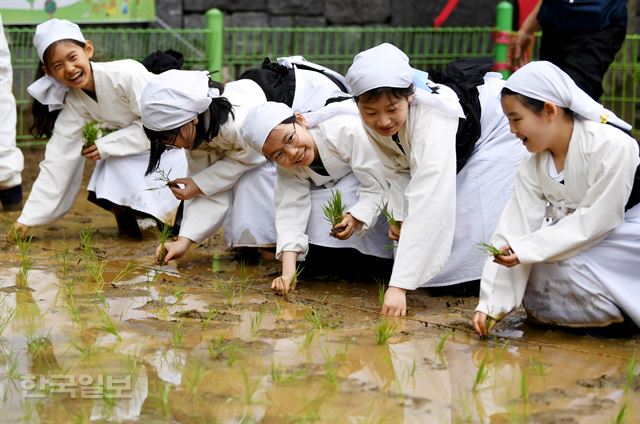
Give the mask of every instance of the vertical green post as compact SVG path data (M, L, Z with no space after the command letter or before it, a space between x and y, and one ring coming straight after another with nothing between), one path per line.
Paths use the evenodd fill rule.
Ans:
M494 70L501 73L505 79L511 74L510 65L508 62L507 54L511 35L513 18L513 5L508 1L502 1L497 5L496 24L496 30L494 38Z
M207 33L206 38L206 49L208 61L208 70L212 72L216 71L222 73L223 43L223 16L221 10L213 8L207 11L206 16ZM217 79L222 79L219 75Z

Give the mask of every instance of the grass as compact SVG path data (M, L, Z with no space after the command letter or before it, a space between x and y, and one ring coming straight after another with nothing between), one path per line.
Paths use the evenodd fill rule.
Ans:
M165 262L165 258L167 251L165 247L165 243L169 240L171 234L172 226L171 226L163 222L163 226L160 235L160 253L156 260L156 265L163 265Z
M338 190L333 190L332 188L330 198L326 204L322 206L323 213L325 218L332 226L331 233L334 237L336 233L335 226L342 221L344 213L348 205L343 204L342 199L341 192Z
M486 254L490 256L502 256L509 255L509 252L505 251L502 250L494 246L493 244L481 242L477 244L477 248L481 250Z
M395 218L392 211L388 208L388 202L385 202L380 205L378 205L379 210L390 226L394 227L397 231L399 234L400 230L400 224Z
M382 345L386 344L388 340L396 334L397 330L397 326L393 323L391 323L387 320L383 320L378 326L376 330L377 342L378 345Z
M472 390L473 392L477 392L479 387L485 380L488 374L487 356L485 353L475 375Z
M170 185L170 184L172 180L170 176L172 169L170 169L166 172L162 169L158 169L153 173L155 174L154 181L156 181L162 183L160 186L146 189L146 191L149 191L162 189Z

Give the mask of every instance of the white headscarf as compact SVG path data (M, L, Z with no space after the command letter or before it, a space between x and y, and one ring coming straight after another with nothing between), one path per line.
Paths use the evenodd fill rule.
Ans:
M209 87L208 71L168 70L154 78L148 83L141 95L141 118L144 127L156 131L164 131L174 129L186 124L208 108L213 98L219 96L219 90Z
M414 69L410 66L408 56L393 44L384 43L364 51L356 55L346 75L346 79L354 96L359 96L368 91L381 87L402 88L408 88L414 80ZM457 98L446 98L440 95L419 88L415 91L414 101L426 104L439 110L449 115L464 118L465 116Z
M537 61L529 63L516 71L507 81L504 87L528 97L545 102L547 101L568 109L586 119L604 123L608 122L624 130L631 130L632 126L618 117L612 112L590 97L587 93L580 89L570 77L556 65L546 61Z
M271 131L284 120L294 115L294 111L290 107L283 103L270 101L251 108L248 112L242 124L241 132L245 142L254 149L262 154L262 148Z
M74 40L85 43L86 41L78 25L67 20L57 19L53 18L37 26L33 42L37 52L40 61L44 63L44 54L47 48L52 44L58 41L67 39ZM41 103L49 106L49 111L62 109L65 95L68 90L67 87L53 78L45 75L27 87L27 91L37 100Z

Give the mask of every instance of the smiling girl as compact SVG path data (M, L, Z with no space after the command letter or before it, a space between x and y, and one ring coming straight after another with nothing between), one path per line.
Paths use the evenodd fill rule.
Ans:
M525 151L517 139L509 133L508 123L500 109L499 92L504 83L497 74L471 70L470 77L459 78L467 87L456 92L443 83L437 84L427 78L426 73L413 69L409 64L409 58L395 46L386 43L357 54L346 76L355 97L365 131L381 162L390 188L389 207L401 225L399 232L390 227L389 238L398 241L393 270L381 312L385 314L404 316L406 312L406 292L421 287L447 286L479 279L484 261L477 244L488 239L511 192L513 176ZM468 98L463 110L461 98Z
M138 102L143 88L153 76L138 61L126 60L103 63L91 62L94 52L93 44L84 38L78 26L66 20L52 19L37 26L34 42L40 60L39 79L27 88L34 98L32 131L35 136L48 138L44 159L40 164L40 171L20 216L10 231L25 235L30 227L49 224L64 216L71 207L80 188L86 158L97 162L88 186L90 200L115 213L120 232L138 238L142 236L135 217L149 216L171 224L178 204L168 189L146 191L150 187L158 186L152 178L144 179L144 171L148 157L149 142L142 129ZM89 121L97 121L112 133L97 139L93 146L83 147L82 128ZM185 158L179 152L166 163L167 169L185 167Z
M375 153L368 144L352 102L334 103L307 114L294 113L292 109L282 103L268 102L252 109L244 122L242 130L246 141L255 149L276 165L277 177L275 190L277 243L276 257L282 261L282 275L272 281L272 289L283 294L288 292L296 271L296 262L304 260L308 252L309 243L334 248L354 248L365 254L381 257L389 257L390 253L384 249L386 228L386 223L377 219L386 194L386 183ZM339 190L348 207L340 222L335 227L336 231L335 238L330 236L330 226L322 216L322 206L334 190Z
M640 258L640 207L638 201L637 173L639 160L638 142L627 134L631 127L579 89L564 71L549 62L530 62L512 75L502 91L502 107L509 120L511 129L533 155L525 160L518 172L512 197L502 215L492 241L509 253L487 261L483 271L479 304L473 319L474 328L481 335L488 334L487 317L499 320L523 302L529 320L535 323L568 327L605 327L615 323L640 326L640 279L638 275L638 262Z

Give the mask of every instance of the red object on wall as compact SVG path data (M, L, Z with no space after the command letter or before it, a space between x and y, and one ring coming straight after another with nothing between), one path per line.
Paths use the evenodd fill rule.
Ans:
M513 28L515 30L519 29L522 25L524 21L538 2L540 0L517 0L518 6L518 13L517 28Z
M449 0L445 5L441 11L435 18L433 22L433 28L437 28L443 24L448 18L458 4L458 0Z

